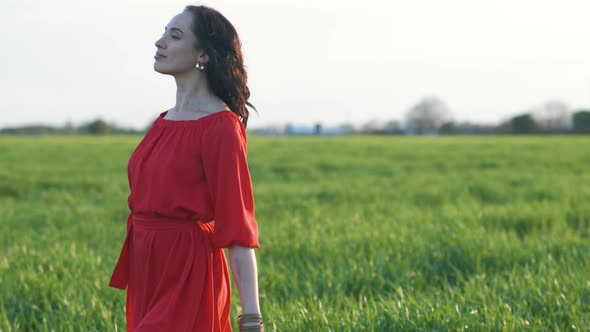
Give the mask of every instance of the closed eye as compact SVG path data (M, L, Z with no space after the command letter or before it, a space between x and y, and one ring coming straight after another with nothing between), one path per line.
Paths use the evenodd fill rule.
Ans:
M180 38L176 36L172 36L173 39L175 39L179 40ZM164 33L162 34L160 35L163 36L166 34Z

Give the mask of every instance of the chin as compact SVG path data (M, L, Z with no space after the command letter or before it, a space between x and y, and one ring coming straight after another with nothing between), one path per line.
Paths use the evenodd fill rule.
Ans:
M184 67L176 65L172 65L169 63L160 63L156 61L153 66L154 70L159 73L163 74L172 75L183 74L189 72L190 72L191 67L189 65L188 70Z
M153 67L154 71L155 71L162 74L172 74L172 71L168 70L165 69L167 68L162 68L162 66L156 63L154 63Z

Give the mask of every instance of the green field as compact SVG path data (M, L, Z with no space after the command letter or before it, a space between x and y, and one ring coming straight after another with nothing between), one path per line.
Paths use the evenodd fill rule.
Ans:
M249 163L253 181L261 248L257 250L261 310L268 331L590 331L590 137L565 137L260 137L249 135ZM125 331L124 292L108 287L109 278L124 239L127 211L127 159L141 137L0 137L0 331ZM241 313L235 285L233 291L232 321L237 332L237 315Z

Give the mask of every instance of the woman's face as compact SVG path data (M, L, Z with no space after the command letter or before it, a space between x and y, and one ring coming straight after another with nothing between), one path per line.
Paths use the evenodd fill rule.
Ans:
M196 39L190 28L192 23L192 15L188 12L182 12L172 18L166 27L162 37L155 42L157 49L155 57L154 68L155 71L163 74L176 74L196 70L195 66L197 62L206 63L206 56L201 50L197 51L194 46Z

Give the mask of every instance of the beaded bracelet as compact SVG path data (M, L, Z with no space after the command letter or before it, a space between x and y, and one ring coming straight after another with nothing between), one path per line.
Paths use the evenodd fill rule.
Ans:
M239 331L242 332L256 332L254 331L263 332L264 330L263 322L262 320L262 316L259 314L242 314L238 316ZM247 326L243 326L244 323L253 323L251 322L259 323L259 325Z

